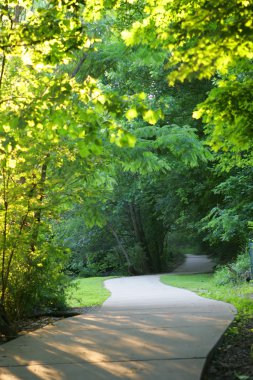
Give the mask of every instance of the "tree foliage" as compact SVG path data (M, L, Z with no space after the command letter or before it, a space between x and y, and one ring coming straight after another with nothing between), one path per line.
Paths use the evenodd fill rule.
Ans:
M210 79L217 75L216 86L210 93L207 99L193 115L198 118L202 116L207 125L206 130L209 136L209 143L214 150L223 150L237 153L248 152L250 156L250 164L252 159L251 155L252 135L251 131L252 111L252 52L253 43L252 39L253 29L252 19L253 13L253 7L251 2L247 0L235 0L225 3L219 0L211 2L204 0L198 2L174 1L164 1L156 2L147 0L143 6L144 15L143 19L132 24L130 28L121 33L127 45L150 45L155 48L159 47L167 51L169 55L168 66L170 70L168 77L169 84L174 85L176 81L181 81L206 78Z
M1 60L0 79L0 118L1 190L1 305L18 316L31 311L36 307L53 307L57 298L55 294L62 294L63 283L61 279L66 255L54 245L50 224L52 219L57 218L61 212L78 200L78 190L88 194L98 186L93 177L99 175L97 169L103 161L103 139L113 140L119 145L128 143L129 135L125 134L117 121L120 112L125 112L124 101L117 101L113 93L103 94L96 81L88 76L79 84L75 79L74 74L68 75L64 69L76 49L88 49L89 41L83 24L84 18L91 19L87 8L82 11L83 22L80 13L82 5L50 1L44 4L35 3L28 1L4 3L1 8L1 31L0 56ZM120 102L123 111L118 111ZM33 288L37 282L36 292ZM44 276L50 279L46 282Z

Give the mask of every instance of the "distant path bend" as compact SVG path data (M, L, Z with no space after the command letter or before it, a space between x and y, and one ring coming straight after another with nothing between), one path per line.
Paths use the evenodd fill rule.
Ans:
M215 264L211 258L210 258L206 255L192 255L188 254L190 255L186 255L185 260L173 273L178 274L183 274L208 273L213 272L213 271Z
M160 282L159 275L151 275L112 279L105 282L106 286L111 292L111 296L97 313L79 316L58 322L55 326L48 326L4 345L0 349L0 380L125 380L199 380L208 354L234 318L235 310L231 305L217 301L202 298L189 291L165 285Z

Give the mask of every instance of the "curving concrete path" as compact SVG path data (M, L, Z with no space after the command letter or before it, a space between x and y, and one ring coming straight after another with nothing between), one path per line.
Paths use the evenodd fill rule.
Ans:
M113 293L97 313L80 316L61 321L7 343L0 347L0 380L106 380L125 379L140 380L199 380L208 354L221 336L234 317L235 310L231 305L220 302L202 298L189 291L164 285L159 280L159 275L120 278L106 281L106 287Z
M205 273L209 273L213 272L213 271L215 264L207 255L186 255L186 257L184 263L177 268L174 272L176 274L186 274Z

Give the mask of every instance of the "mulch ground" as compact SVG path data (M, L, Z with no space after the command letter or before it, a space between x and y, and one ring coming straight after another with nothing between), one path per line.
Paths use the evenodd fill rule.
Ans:
M13 337L6 337L0 334L0 345L14 338L17 338L23 335L36 330L44 327L50 324L53 324L59 320L71 317L82 314L85 314L94 311L98 309L98 307L84 307L80 308L72 308L67 310L63 312L53 313L49 313L45 315L36 316L13 322L12 327L17 332L17 336Z
M211 359L206 367L202 380L253 380L253 317L243 321L234 321L228 332L224 336L220 345L214 352ZM30 318L17 322L15 326L19 336L21 336L50 324L54 323L61 319L66 318L70 316L83 314L97 310L97 307L89 308L79 308L71 309L62 316L51 316L49 315ZM0 335L0 344L6 343L6 338Z
M224 336L221 343L215 351L210 362L208 364L202 380L253 380L253 318L251 317L250 319L232 322L233 323L228 331Z

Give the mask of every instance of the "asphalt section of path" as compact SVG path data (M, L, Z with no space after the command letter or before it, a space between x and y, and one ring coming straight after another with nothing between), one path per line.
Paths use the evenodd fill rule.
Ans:
M189 291L168 286L160 283L158 275L114 279L106 281L106 287L111 291L112 295L98 312L76 317L61 321L7 343L0 347L0 380L113 380L117 379L146 380L197 380L201 378L201 373L208 354L224 332L233 319L235 311L231 305L216 301L202 298Z

